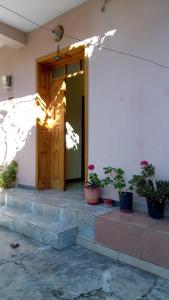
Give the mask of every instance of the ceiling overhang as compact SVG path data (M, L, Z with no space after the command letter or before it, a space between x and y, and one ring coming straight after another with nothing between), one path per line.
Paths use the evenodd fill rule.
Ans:
M22 47L26 45L27 35L27 34L17 29L2 22L0 22L0 46L2 46L4 45L17 48Z
M26 45L26 40L27 34L32 31L54 19L82 4L90 0L56 0L58 1L50 0L46 1L38 0L29 0L31 1L23 0L0 0L0 47L4 46L17 47L21 47Z
M48 1L42 0L0 0L0 21L13 27L24 32L28 33L35 29L39 27L37 24L43 25L47 23L57 17L58 17L76 7L90 0L46 0Z

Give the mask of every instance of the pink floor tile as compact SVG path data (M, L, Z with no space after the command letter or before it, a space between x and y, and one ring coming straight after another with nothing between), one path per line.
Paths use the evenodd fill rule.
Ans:
M137 212L130 214L122 213L119 211L108 213L97 217L96 224L96 241L102 244L104 244L115 250L150 262L161 266L169 268L169 219L159 220L154 220L147 215L149 214Z
M143 259L150 262L164 267L169 268L169 239L167 235L164 235L156 232L152 232L148 231L149 232L144 232L142 236L142 259Z
M115 250L117 250L118 246L119 224L120 225L119 223L115 223L108 219L106 220L103 218L97 218L96 223L96 241L102 244L104 244L110 247Z

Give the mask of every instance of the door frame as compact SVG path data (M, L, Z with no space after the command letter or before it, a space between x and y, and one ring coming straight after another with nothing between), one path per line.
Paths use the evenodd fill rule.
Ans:
M85 179L84 177L85 183L88 179L88 128L89 130L88 121L88 103L89 103L88 99L89 79L89 60L88 56L85 51L86 47L85 45L81 45L75 48L78 50L83 50L84 72L83 70L84 76L84 97L85 101L84 106L84 171ZM36 94L38 94L38 67L40 63L44 63L54 58L58 53L57 51L56 51L44 56L37 59L36 58L35 66L36 90ZM38 159L38 149L39 151L38 144L38 130L37 121L36 124L36 156L35 175L35 179L36 189L39 190L39 174L38 169L39 171L38 164L39 164ZM60 50L60 57L64 54L68 54L71 50L71 49L75 47L72 46L68 46L68 47L61 49ZM65 78L66 80L66 75ZM66 165L66 160L65 163Z

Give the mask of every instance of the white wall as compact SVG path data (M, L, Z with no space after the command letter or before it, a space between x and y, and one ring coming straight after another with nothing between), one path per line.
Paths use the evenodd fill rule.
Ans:
M128 176L138 170L139 160L146 159L156 165L159 176L169 179L168 163L169 159L169 146L168 133L169 123L168 119L169 103L169 70L135 58L95 48L89 61L89 163L95 163L98 172L102 174L102 167L108 165L120 166L126 169ZM93 0L86 3L48 24L51 29L58 23L63 24L66 33L82 39L96 37L100 39L104 37L106 33L112 30L117 30L113 36L108 36L101 42L103 46L151 59L163 64L169 65L169 41L168 37L169 19L169 0L109 0L105 13L100 13L103 0ZM47 31L39 29L29 34L28 45L25 49L5 51L0 48L0 75L6 71L13 73L15 82L13 97L21 97L35 93L35 59L56 50L57 45L53 42L51 34ZM19 173L19 183L30 184L35 180L35 139L34 128L29 141L29 149L24 150L23 158L20 162L20 170L25 169L24 159L27 159L27 172ZM61 43L61 48L70 44L74 41L65 37ZM7 95L0 91L0 99L4 100Z
M78 75L80 76L73 77L66 80L66 121L68 124L68 129L70 125L73 130L67 130L67 139L66 160L66 179L77 179L81 178L82 172L81 167L82 169L82 96L84 96L84 75Z

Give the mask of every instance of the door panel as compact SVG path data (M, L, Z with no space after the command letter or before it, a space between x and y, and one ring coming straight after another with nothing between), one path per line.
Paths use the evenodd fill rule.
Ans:
M61 79L59 80L55 80L51 82L51 113L52 117L51 136L51 156L52 160L51 169L51 188L62 190L64 190L65 186L65 119L66 97L65 98L66 87L65 80Z
M51 136L50 131L47 127L46 129L45 126L38 123L37 125L38 131L38 146L39 144L38 151L38 188L41 189L47 189L51 188L51 158L50 154L51 150Z
M66 87L64 79L59 80L55 80L50 82L50 67L40 64L39 63L38 70L38 93L40 97L37 101L37 103L45 114L43 120L37 120L37 124L38 158L38 181L37 183L38 189L48 189L52 188L55 189L64 190L65 182L65 104L65 95Z
M44 113L43 119L38 119L37 122L37 142L38 152L37 157L38 161L37 178L38 176L37 185L38 189L50 189L51 187L51 133L47 123L48 119L47 112L50 101L50 82L49 78L50 70L47 66L40 64L38 66L38 92L39 96L37 100L37 104Z
M38 67L38 92L42 100L43 101L44 101L47 106L50 104L50 68L48 66L41 64L39 64Z

